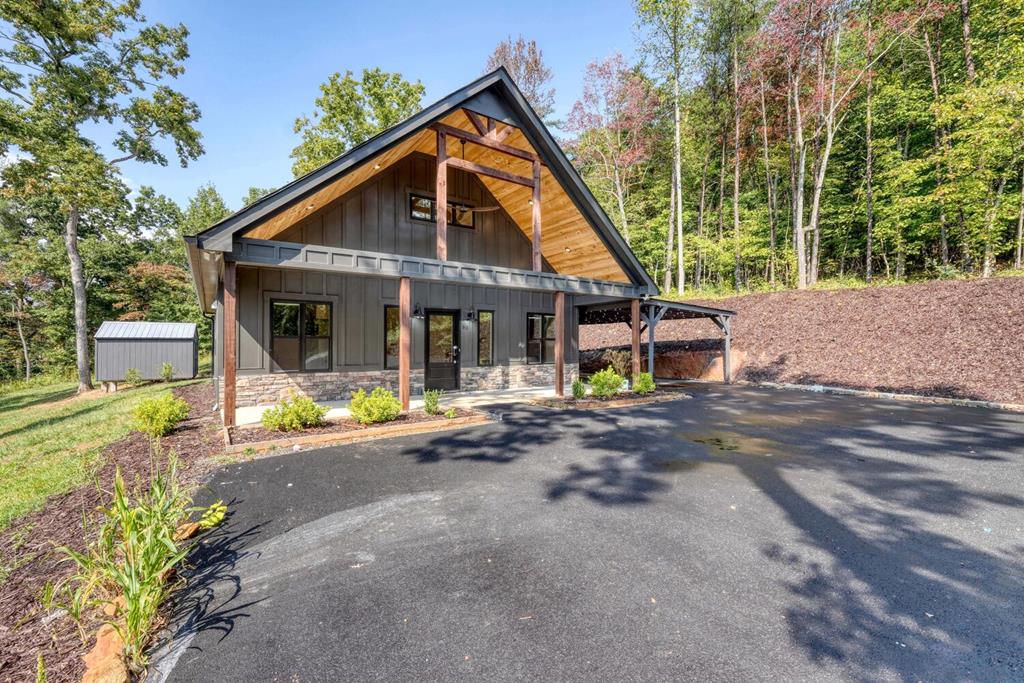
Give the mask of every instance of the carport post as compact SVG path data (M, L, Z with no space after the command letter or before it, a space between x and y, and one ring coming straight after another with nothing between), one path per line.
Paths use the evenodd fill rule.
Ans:
M399 299L400 334L399 339L399 397L402 410L408 412L410 405L410 381L412 341L411 336L411 315L412 301L411 280L407 277L400 278Z
M648 356L647 360L648 372L654 378L654 365L655 337L656 317L653 312L653 306L647 306L647 319L648 345Z
M555 327L554 360L554 379L556 396L560 397L564 396L564 369L565 347L565 292L559 291L554 293L554 323Z
M641 371L640 354L640 335L641 331L640 300L634 298L631 302L631 358L632 362L631 369L634 383Z
M226 427L235 426L236 414L237 321L236 274L236 263L232 261L225 261L223 278L224 294L224 361L223 372L224 382L223 422Z
M724 332L723 349L723 369L724 381L727 385L731 383L731 318L728 316L721 316L721 326Z

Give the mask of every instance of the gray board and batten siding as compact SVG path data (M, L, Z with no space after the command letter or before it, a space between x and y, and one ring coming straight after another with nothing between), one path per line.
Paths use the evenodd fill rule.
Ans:
M94 335L95 351L95 370L96 380L102 382L121 382L130 368L136 368L144 380L161 379L163 363L172 363L174 379L192 379L198 374L198 337L197 326L193 323L149 322L143 321L104 321Z
M392 278L239 266L237 277L239 333L237 362L239 375L261 374L275 371L270 358L270 309L272 301L329 302L332 306L332 372L385 370L385 307L398 305L399 280ZM553 293L547 292L438 282L412 281L412 305L421 311L446 310L459 312L461 345L460 363L464 368L477 366L477 325L480 311L493 311L494 365L517 365L526 363L527 316L531 313L552 314L554 309ZM577 363L578 340L576 314L572 295L566 297L566 363ZM424 351L424 318L412 319L413 368L422 368ZM222 354L217 352L218 375L222 365ZM215 337L222 339L222 331L218 329ZM219 329L222 308L218 306ZM474 319L466 319L472 310Z

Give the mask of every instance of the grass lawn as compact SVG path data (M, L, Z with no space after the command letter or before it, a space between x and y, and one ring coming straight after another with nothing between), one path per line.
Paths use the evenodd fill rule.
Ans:
M148 385L111 394L96 392L80 397L75 396L75 384L70 382L21 387L0 395L0 531L19 516L41 508L49 496L70 490L88 481L103 448L131 431L131 410L143 399L188 382Z

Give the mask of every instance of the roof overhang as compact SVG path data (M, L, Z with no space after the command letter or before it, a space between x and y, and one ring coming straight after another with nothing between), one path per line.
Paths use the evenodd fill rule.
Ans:
M329 163L267 195L201 233L190 244L198 253L189 255L195 277L197 263L204 268L202 253L231 252L236 238L244 235L266 239L274 236L259 232L260 227L289 212L300 211L317 193L363 166L383 169L384 163L373 165L374 159L387 159L390 152L394 157L387 162L393 163L406 154L399 154L412 136L430 133L429 126L441 122L448 123L452 116L465 108L516 126L516 134L544 160L544 172L565 194L572 206L611 257L617 276L605 278L631 282L652 294L657 292L657 286L625 242L577 172L504 69L499 68L429 106L410 118L370 139ZM593 258L585 249L575 255L568 242L548 244L553 249L564 250L563 268L559 267L560 252L553 259L551 253L543 254L555 269L577 275L586 273L572 272L572 268L584 269ZM201 300L210 300L204 278L196 278ZM554 235L559 226L557 221L545 222L546 234ZM516 200L516 204L527 206L528 202Z
M663 299L651 298L642 302L641 306L651 311L656 311L657 320L708 318L721 320L730 319L736 315L735 311L682 302L671 301ZM585 304L579 307L580 324L630 323L631 319L631 309L632 301L628 299L618 299Z
M184 240L193 283L201 309L204 314L212 314L218 294L219 282L223 266L223 253L216 250L207 250L199 248L199 238L186 236Z

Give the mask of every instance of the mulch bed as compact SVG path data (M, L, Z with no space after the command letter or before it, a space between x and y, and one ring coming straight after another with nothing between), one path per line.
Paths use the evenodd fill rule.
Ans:
M91 638L100 622L82 624L88 639L83 644L77 627L69 617L57 617L44 624L46 616L39 604L39 595L47 581L55 582L69 575L74 568L53 548L65 545L82 551L91 539L82 527L83 516L93 524L99 519L97 508L108 503L109 496L90 483L72 491L51 497L42 510L21 518L0 534L0 564L17 567L0 586L0 681L35 681L37 654L42 651L49 683L80 680L84 670L81 658L93 645ZM209 409L215 404L212 387L206 383L177 387L173 392L191 404L191 416L161 441L166 452L174 451L178 455L181 478L187 484L198 483L215 464L211 458L223 451L223 440L218 430L219 420ZM119 466L127 484L133 486L138 482L148 481L150 469L150 448L147 437L134 432L104 450L96 480L104 491L112 490L115 469Z
M422 411L401 413L396 420L387 423L364 425L351 418L342 418L330 421L322 427L312 427L299 431L285 432L268 430L260 426L251 426L231 427L230 432L231 444L237 444L256 443L293 437L326 434L338 434L386 426L393 426L429 422L443 422L449 419L442 414L438 415L428 415ZM475 411L455 407L456 417L466 417L477 414Z
M580 410L620 407L650 403L655 403L688 396L680 391L659 389L654 392L642 395L638 394L622 393L607 397L600 397L588 396L582 399L576 399L570 396L559 398L542 398L534 400L535 404L558 409L582 409Z
M1024 322L1024 277L1001 277L984 280L938 281L898 286L826 291L790 291L749 295L705 302L709 305L738 311L733 323L733 348L748 354L737 379L802 384L817 384L878 391L1024 404L1024 343L1020 343ZM690 344L689 350L716 348L721 334L708 320L671 320L658 323L658 354ZM626 325L593 325L580 327L580 349L628 346L630 332Z

